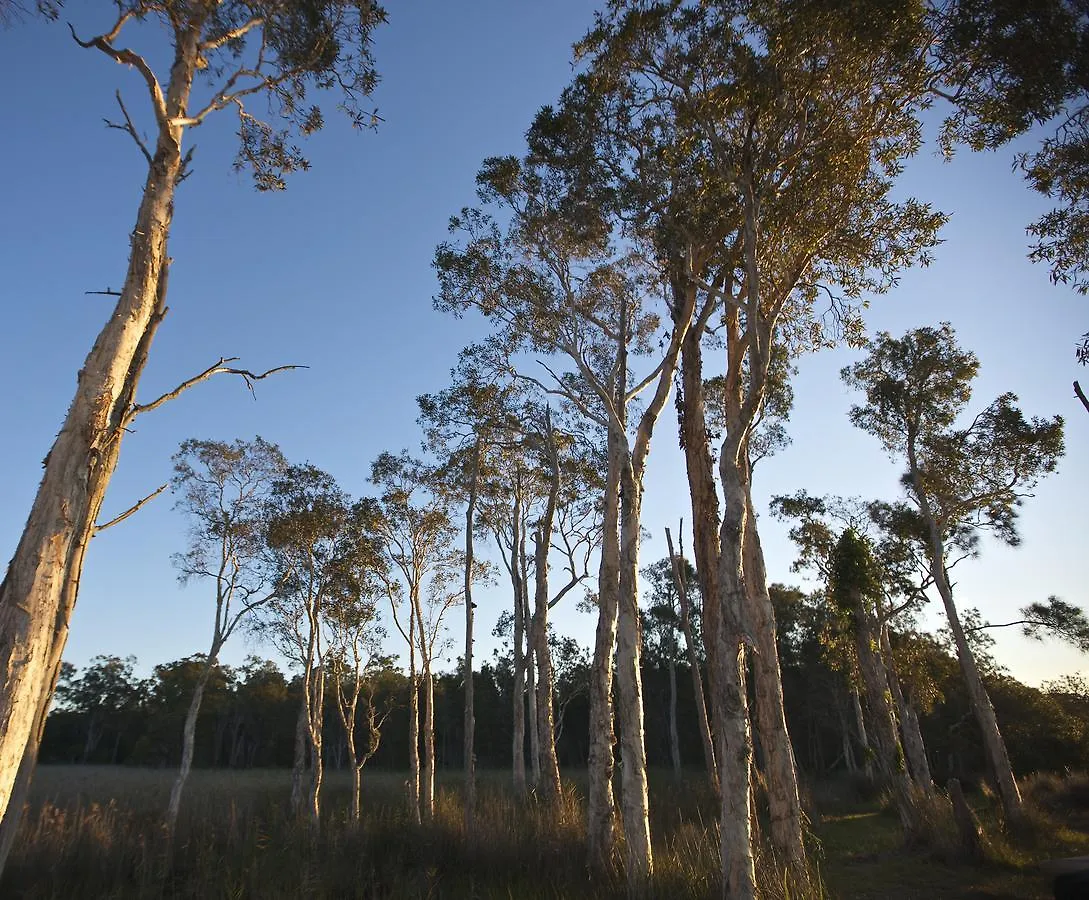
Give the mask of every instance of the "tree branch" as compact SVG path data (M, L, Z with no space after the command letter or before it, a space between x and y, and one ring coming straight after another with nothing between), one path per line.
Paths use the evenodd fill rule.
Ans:
M231 367L225 364L237 361L239 358L221 358L216 363L197 375L183 382L175 388L147 404L134 404L122 421L126 427L140 414L151 411L176 398L189 389L217 374L234 374L240 376L245 382L252 395L254 391L254 383L278 372L310 367L303 365L285 365L273 368L258 374L248 370Z
M137 132L124 104L119 89L115 93L116 98L125 120L125 124L121 125L114 123L107 119L103 119L108 128L120 130L128 133L133 139L143 154L149 166L152 166L152 156L146 145Z
M164 483L160 487L114 518L102 525L96 525L92 536L96 536L103 531L123 521L137 512L144 506L169 487L169 483Z
M162 127L167 126L167 116L166 103L161 86L146 60L131 50L114 48L111 43L118 36L123 25L134 14L130 12L122 15L110 33L95 37L88 41L81 40L76 33L74 28L69 22L69 28L73 38L84 49L97 48L120 64L136 68L140 72L148 86L157 123Z
M1088 412L1089 412L1089 402L1079 383L1076 379L1073 383L1073 387L1076 395Z

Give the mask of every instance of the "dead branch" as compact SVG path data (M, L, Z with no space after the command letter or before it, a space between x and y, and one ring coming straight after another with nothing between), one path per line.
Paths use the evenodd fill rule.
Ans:
M133 139L144 156L149 166L151 166L153 161L152 155L145 143L136 130L131 118L124 104L119 90L116 90L115 95L125 121L123 125L111 122L108 118L103 120L108 128L120 130L129 134Z
M123 521L134 514L164 491L170 484L164 483L154 491L123 512L119 515L102 525L96 525L93 532L93 536L96 536L103 531Z
M1079 383L1076 379L1073 383L1073 387L1076 395L1088 412L1089 410L1089 402Z
M122 27L134 13L129 12L122 15L110 32L93 38L88 41L81 40L76 33L74 28L69 22L69 28L73 38L80 46L86 49L94 48L98 49L117 62L137 69L143 77L148 87L157 123L163 128L167 123L167 115L166 102L160 85L154 73L145 59L131 50L114 48L111 43L119 34Z
M250 370L235 368L226 364L236 362L239 358L220 358L216 363L147 404L133 404L123 420L123 426L127 426L140 414L151 411L176 398L186 391L218 374L230 374L237 375L243 379L251 393L255 396L254 383L278 372L309 367L295 364L278 366L261 373L255 373Z

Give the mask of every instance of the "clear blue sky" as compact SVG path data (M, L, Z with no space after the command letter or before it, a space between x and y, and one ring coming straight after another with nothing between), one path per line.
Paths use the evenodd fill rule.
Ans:
M145 401L224 356L239 356L253 370L294 362L312 367L260 383L255 401L235 379L213 381L141 420L127 440L104 510L110 517L169 478L171 454L185 437L264 437L332 472L350 492L365 493L370 462L381 450L418 447L415 396L442 388L459 349L479 333L473 323L455 322L430 308L436 284L430 263L449 216L474 200L474 176L484 156L521 152L524 132L538 106L554 101L570 76L570 46L590 24L594 4L573 0L395 4L374 45L382 80L375 102L384 121L378 133L355 133L330 112L327 129L303 146L314 169L291 180L287 193L257 195L246 176L232 171L234 120L222 113L188 136L197 146L193 177L180 187L171 242L170 314L159 333L140 391ZM0 408L6 425L0 447L0 555L9 558L40 479L40 464L64 416L81 363L110 308L110 299L83 292L120 286L143 175L140 153L126 136L101 124L116 113L113 92L120 87L137 121L147 120L140 78L94 51L80 50L62 23L26 23L0 33L0 122L0 298ZM986 544L982 557L956 569L958 600L997 622L1014 618L1017 607L1052 594L1085 604L1088 417L1073 398L1070 382L1081 374L1073 359L1074 339L1089 327L1085 301L1025 261L1025 225L1045 206L1011 172L1012 151L983 157L965 154L946 164L928 146L904 176L904 189L954 214L931 268L905 274L899 289L875 300L867 324L893 332L948 319L983 362L976 394L981 405L1003 390L1015 391L1030 414L1066 416L1068 457L1022 511L1023 546L1015 550ZM211 628L208 586L178 587L169 556L184 547L185 523L166 496L93 542L66 657L79 666L98 653L138 655L142 668L206 649ZM796 490L894 497L899 469L845 418L853 399L837 378L853 354L835 351L802 361L789 449L757 469L757 500ZM691 518L672 412L665 413L654 441L644 517L653 538L643 550L647 563L664 554L662 526ZM1032 683L1088 667L1071 649L1028 642L1008 629L995 652L1014 675ZM771 579L795 583L785 528L765 515L760 522ZM507 598L499 588L479 601L480 654L491 651L490 629ZM65 12L83 36L106 30L109 11L79 4ZM572 609L556 616L560 627L590 642L593 623ZM268 649L237 639L224 655L229 663ZM155 45L150 29L134 28L124 42L137 50Z

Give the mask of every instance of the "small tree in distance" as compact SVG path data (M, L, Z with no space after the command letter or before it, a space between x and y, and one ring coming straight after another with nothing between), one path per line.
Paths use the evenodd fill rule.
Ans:
M196 724L205 687L219 660L220 650L233 633L271 599L288 573L275 576L265 550L265 518L269 496L276 478L281 478L288 465L279 448L257 436L251 443L240 440L231 443L193 439L185 441L173 458L175 463L174 490L179 496L176 506L191 518L189 550L173 558L183 584L193 579L211 579L215 588L215 614L211 641L185 721L180 771L172 790L166 817L167 831L173 833L179 811L182 793L192 765Z

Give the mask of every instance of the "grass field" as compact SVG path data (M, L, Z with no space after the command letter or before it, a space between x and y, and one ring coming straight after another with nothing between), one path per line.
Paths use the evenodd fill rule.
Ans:
M288 816L289 773L282 771L194 771L172 853L168 855L159 823L174 775L171 771L102 767L41 767L36 777L30 806L0 890L0 897L67 900L87 898L269 898L602 898L626 896L619 876L589 879L584 863L581 786L570 783L559 820L533 802L518 804L508 792L506 774L482 775L475 839L466 838L455 774L439 780L436 820L421 827L410 824L402 802L403 775L372 774L364 778L364 821L358 829L346 823L348 779L335 772L328 778L322 834L315 837ZM893 900L959 898L1029 900L1051 897L1049 883L1036 867L1041 858L1089 852L1089 803L1055 779L1028 784L1028 794L1046 810L1034 813L1035 828L1014 840L1000 831L984 797L977 801L990 841L987 864L960 863L942 844L905 851L896 818L843 783L821 784L812 790L813 844L826 897ZM678 786L669 775L659 774L651 783L656 865L653 895L666 898L701 898L715 895L717 858L714 803L697 776ZM783 897L770 865L762 865L765 898Z

